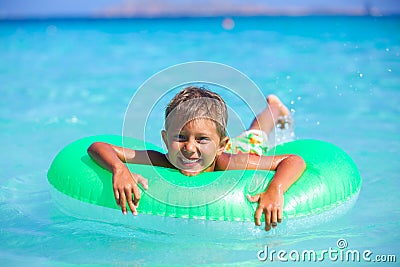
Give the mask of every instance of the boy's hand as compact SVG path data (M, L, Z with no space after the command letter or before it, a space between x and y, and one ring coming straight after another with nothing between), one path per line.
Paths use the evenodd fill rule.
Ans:
M274 229L282 220L282 216L284 200L283 192L279 188L269 187L265 192L258 194L254 196L246 195L247 199L251 202L258 202L258 206L255 212L254 219L257 226L261 225L260 219L263 213L265 217L265 230L268 231L271 229L271 225Z
M140 191L137 184L138 183L142 185L144 189L148 189L148 182L145 178L138 174L134 174L130 172L128 168L125 165L121 168L120 168L113 173L113 187L114 195L117 205L121 206L122 213L127 214L126 201L133 215L137 215L137 209L140 198ZM132 192L133 194L133 201L132 198Z

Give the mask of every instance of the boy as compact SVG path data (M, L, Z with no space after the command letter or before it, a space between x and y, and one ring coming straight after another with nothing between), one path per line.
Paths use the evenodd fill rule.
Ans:
M167 154L149 150L134 150L100 142L96 142L88 148L88 152L92 158L102 166L112 172L114 196L123 213L127 214L126 202L134 215L138 215L136 210L140 199L140 193L137 183L141 184L144 189L148 188L148 180L137 174L131 173L124 163L144 164L178 169L184 175L193 176L203 172L243 169L259 169L276 171L272 180L265 192L252 196L246 196L250 202L259 202L254 217L256 226L261 226L260 218L264 213L265 221L265 230L269 230L282 220L282 215L284 200L284 193L301 175L305 168L305 163L301 157L294 155L263 156L262 151L266 149L267 136L278 121L278 117L287 116L289 111L276 96L271 95L267 97L268 106L253 121L249 129L237 138L230 141L226 134L227 110L224 100L217 94L206 89L191 86L184 89L175 96L166 108L165 121L165 128L162 132L162 137L168 151Z

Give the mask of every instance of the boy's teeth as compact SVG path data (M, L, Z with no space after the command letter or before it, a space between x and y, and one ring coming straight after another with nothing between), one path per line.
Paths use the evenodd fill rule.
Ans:
M185 163L189 164L194 163L195 163L200 159L195 159L191 160L193 159L188 159L184 157L182 157L182 161Z

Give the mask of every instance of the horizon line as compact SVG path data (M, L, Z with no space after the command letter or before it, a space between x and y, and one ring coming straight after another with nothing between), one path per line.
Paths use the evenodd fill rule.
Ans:
M183 15L175 14L153 15L141 15L127 16L123 15L117 16L89 15L62 15L40 16L0 16L0 21L13 21L46 20L109 20L150 19L187 19L194 18L192 19L211 18L245 18L290 17L296 18L297 17L301 18L302 17L371 17L375 18L384 17L400 17L400 12L398 13L383 14L379 14L337 13L321 13L299 14L259 14L255 15L247 14L210 14L212 15L196 14Z

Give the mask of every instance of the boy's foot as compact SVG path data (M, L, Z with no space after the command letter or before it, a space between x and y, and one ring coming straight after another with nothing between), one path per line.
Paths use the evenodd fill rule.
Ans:
M284 116L288 116L290 113L289 109L286 107L276 95L272 95L272 94L267 97L267 101L269 105L277 105L279 108L280 112L279 116L284 117Z

